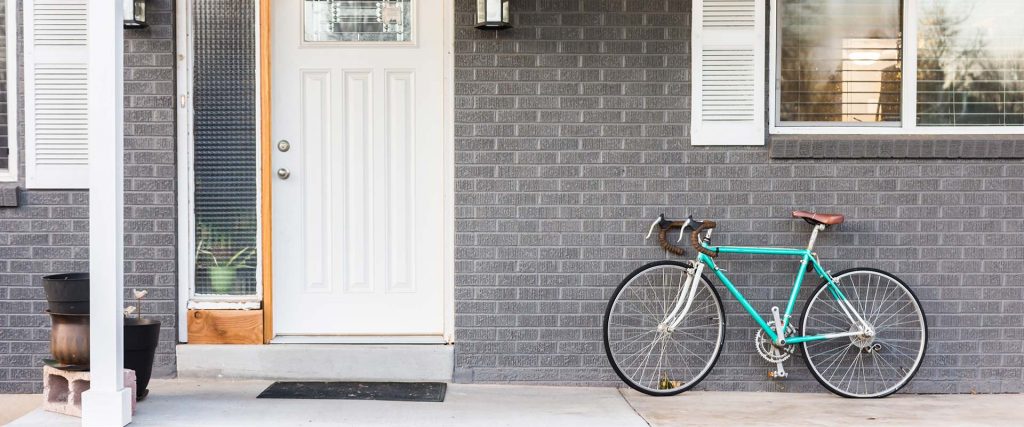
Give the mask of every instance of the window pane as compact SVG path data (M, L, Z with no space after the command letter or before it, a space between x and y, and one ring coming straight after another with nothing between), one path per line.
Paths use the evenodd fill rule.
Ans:
M995 126L1024 124L1024 26L1020 21L1024 14L1024 3L1019 0L994 0L974 1L952 0L921 0L919 16L918 67L918 124L924 126L934 125L951 126Z
M410 41L412 21L411 0L304 0L304 41Z
M194 7L194 96L193 103L195 215L197 248L195 278L195 294L255 295L257 291L255 247L257 243L257 160L255 55L254 4L253 0L192 0Z
M901 107L901 46L902 9L900 0L780 0L779 79L779 119L782 124L837 122L856 123L899 122Z

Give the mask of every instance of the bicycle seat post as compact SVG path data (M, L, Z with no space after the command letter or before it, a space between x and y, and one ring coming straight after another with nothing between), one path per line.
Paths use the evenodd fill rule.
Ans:
M807 251L812 251L816 241L819 232L825 229L825 225L819 224L814 227L807 247Z

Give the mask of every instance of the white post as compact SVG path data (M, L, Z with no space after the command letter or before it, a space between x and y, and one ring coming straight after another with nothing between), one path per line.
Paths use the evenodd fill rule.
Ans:
M131 422L131 389L125 389L123 382L123 102L123 10L121 1L88 1L89 186L90 268L90 360L91 388L83 394L83 426L124 426Z

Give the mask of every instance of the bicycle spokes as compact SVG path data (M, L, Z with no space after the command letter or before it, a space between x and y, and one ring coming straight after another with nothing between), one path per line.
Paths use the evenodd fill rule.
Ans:
M605 321L605 336L606 350L614 368L621 378L635 388L650 394L673 394L693 386L709 371L720 349L724 335L724 322L720 301L708 283L692 273L682 263L655 263L640 269L621 285L609 305Z
M803 348L809 368L822 383L836 393L851 397L875 397L890 394L908 382L919 366L924 353L927 333L924 315L919 303L909 288L899 280L884 272L866 269L849 271L838 275L835 280L853 309L860 314L870 333L843 313L841 306L832 293L823 291L828 287L820 287L807 303L803 320L803 334L808 335L845 333L843 337L803 343Z

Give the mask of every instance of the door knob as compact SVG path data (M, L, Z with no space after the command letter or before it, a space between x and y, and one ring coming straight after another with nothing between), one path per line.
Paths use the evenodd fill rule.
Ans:
M277 175L279 178L284 180L289 178L290 176L290 172L288 169L284 168L279 168L277 171Z

